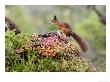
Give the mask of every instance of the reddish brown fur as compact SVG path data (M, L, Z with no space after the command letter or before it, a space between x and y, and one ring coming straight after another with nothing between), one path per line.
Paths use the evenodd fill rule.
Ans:
M88 50L88 46L86 41L84 39L74 32L72 30L69 24L67 23L61 22L60 23L57 19L55 15L54 18L51 22L54 24L58 25L59 29L63 30L63 31L65 35L70 37L71 36L74 38L84 52Z

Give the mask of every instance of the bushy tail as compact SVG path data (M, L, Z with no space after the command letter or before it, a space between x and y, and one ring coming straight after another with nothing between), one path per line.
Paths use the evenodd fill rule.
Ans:
M74 32L72 32L72 36L76 41L84 52L86 52L88 49L88 45L86 41L84 39Z

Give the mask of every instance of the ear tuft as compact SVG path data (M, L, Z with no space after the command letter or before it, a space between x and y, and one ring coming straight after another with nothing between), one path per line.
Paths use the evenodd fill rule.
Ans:
M57 18L55 14L54 19L55 21Z

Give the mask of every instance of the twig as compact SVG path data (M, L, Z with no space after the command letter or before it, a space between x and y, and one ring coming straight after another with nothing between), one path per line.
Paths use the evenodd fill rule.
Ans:
M14 30L15 28L15 33L16 35L20 33L21 33L21 31L17 25L13 22L11 21L12 20L7 17L5 17L5 32L9 29L10 30Z

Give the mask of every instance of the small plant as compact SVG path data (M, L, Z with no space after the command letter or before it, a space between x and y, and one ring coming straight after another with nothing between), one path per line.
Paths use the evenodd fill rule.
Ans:
M62 72L60 71L69 72L67 71L81 72L86 71L84 72L101 71L99 70L98 70L94 67L93 67L91 63L83 58L79 57L79 53L80 54L78 49L74 42L75 41L67 40L65 43L66 37L62 39L60 38L59 37L56 32L53 32L42 35L33 34L33 35L23 33L16 35L15 35L14 31L7 31L5 35L5 63L6 69L4 69L8 72L15 72L13 71L22 72L29 72L31 71L36 72L40 71L39 72L43 71L48 72L48 71L53 72Z

